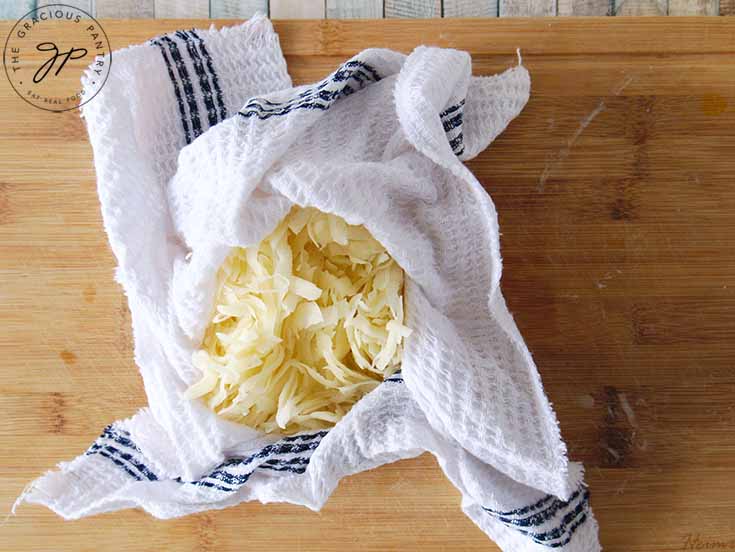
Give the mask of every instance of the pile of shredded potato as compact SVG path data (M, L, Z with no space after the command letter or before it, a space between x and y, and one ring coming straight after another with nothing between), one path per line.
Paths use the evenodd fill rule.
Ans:
M411 333L403 323L403 271L365 227L349 225L339 217L310 208L294 208L275 230L257 246L234 249L219 270L215 312L200 349L193 355L193 362L202 372L203 378L186 391L187 398L204 397L209 407L224 417L267 432L277 431L287 434L333 426L362 396L400 368L403 338Z

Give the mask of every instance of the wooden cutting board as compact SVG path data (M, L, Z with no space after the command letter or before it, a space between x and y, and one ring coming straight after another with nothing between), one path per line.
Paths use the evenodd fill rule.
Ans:
M530 104L491 147L469 165L496 202L501 223L505 297L536 360L573 460L583 461L606 551L735 550L735 20L683 18L537 20L329 21L276 23L292 77L299 83L314 81L363 48L380 45L408 52L420 43L460 48L473 54L475 74L493 74L515 63L518 46L533 79ZM0 510L5 513L28 480L83 451L108 422L131 415L147 401L133 360L129 313L121 290L113 281L113 263L100 218L90 146L79 114L43 112L22 102L0 77L0 314L4 329L0 333ZM345 479L320 514L296 506L249 504L162 523L137 510L66 523L42 507L24 506L0 528L0 549L12 551L66 551L413 550L484 551L497 549L460 511L458 493L443 477L433 458L425 455ZM164 32L210 22L160 21L102 21L115 49Z

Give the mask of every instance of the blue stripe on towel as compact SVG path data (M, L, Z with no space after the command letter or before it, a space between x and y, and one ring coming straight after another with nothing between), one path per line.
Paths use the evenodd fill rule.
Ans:
M294 474L303 474L306 470L311 456L328 432L324 430L317 432L286 437L246 457L238 457L230 458L197 481L185 481L178 478L174 480L182 484L212 488L225 492L234 492L247 482L252 474L259 468ZM102 434L89 448L85 454L89 456L98 455L111 461L136 481L160 481L153 469L143 463L140 448L131 440L129 432L113 424L105 428Z
M483 508L488 512L495 515L502 516L524 515L529 512L534 511L550 502L558 500L554 495L547 495L534 504L517 509L506 511L497 511L487 508Z
M143 479L139 475L131 470L127 465L127 464L119 460L113 455L101 450L96 453L108 459L117 465L132 477L138 481L140 481Z
M192 131L192 140L200 135L202 131L199 115L199 107L195 97L190 77L184 61L182 57L175 41L165 34L159 39L168 46L169 52L177 70L180 82L184 91L186 102L189 109L189 115Z
M204 40L200 37L195 29L192 29L187 32L197 40L196 44L204 57L209 75L211 76L216 98L219 105L219 121L223 121L227 116L227 111L225 103L224 103L222 90L220 86L216 70L215 70L212 58L205 44Z
M464 151L463 134L460 132L457 136L449 140L449 143L452 150L457 156L461 155Z
M463 131L462 129L465 100L463 100L458 103L449 107L440 113L439 116L451 147L456 156L464 154ZM450 136L451 132L458 129L456 136Z
M458 104L453 105L438 114L442 119L462 109L465 104L465 100L461 100Z
M570 542L573 535L577 528L585 521L587 516L586 512L588 504L585 500L581 500L577 505L575 509L565 515L557 526L550 530L539 533L517 529L522 533L528 536L535 542L552 547L560 547Z
M267 464L269 465L263 465L259 467L275 471L295 473L296 474L302 474L306 471L306 467L279 466L273 465Z
M288 466L289 461L294 462L296 458L285 460L273 457L284 454L299 454L308 453L308 456L297 457L302 462L304 466L308 465L311 455L321 442L323 435L314 434L310 442L300 444L291 442L284 443L280 441L267 446L250 456L242 458L231 458L221 464L211 472L203 477L200 481L188 482L197 486L201 481L214 480L218 483L237 487L242 486L256 469L263 466L266 462L256 462L260 460L271 460L269 466ZM250 469L244 473L237 473L230 470L237 469ZM232 492L238 488L228 488ZM255 464L251 469L251 464Z
M96 454L101 454L107 457L112 457L124 463L127 469L135 468L136 472L140 475L139 480L145 478L150 481L157 481L159 478L146 466L140 462L131 454L124 452L113 446L94 443L85 454L89 455Z
M192 139L191 131L188 124L186 111L178 81L174 73L171 62L168 57L167 50L158 39L153 39L151 43L159 48L165 64L169 78L171 82L174 92L180 116L180 120L183 130L184 130L185 140L187 144L191 143Z
M281 441L284 442L305 441L309 441L315 438L325 436L328 432L328 430L324 430L313 433L304 433L290 436L282 438Z
M284 460L270 459L265 461L263 465L308 465L309 461L309 458L297 457L288 460Z
M404 382L401 371L399 370L393 374L389 377L383 380L383 382L396 383L404 383Z
M588 519L589 499L589 491L586 486L582 485L573 493L568 501L562 501L552 495L548 495L531 505L508 511L499 511L487 508L483 508L487 513L508 527L517 531L539 544L553 548L564 546L571 541L575 532ZM548 524L552 527L543 531L531 530Z
M463 114L460 112L455 116L451 118L442 119L443 128L446 133L452 130L461 126L463 121Z
M198 78L199 86L204 103L207 110L208 124L211 127L218 123L217 114L217 110L214 101L214 97L212 89L209 83L209 79L199 51L196 46L193 37L189 35L186 31L175 31L177 37L184 41L188 54Z
M130 433L111 424L104 429L102 436L106 437L115 441L119 444L127 447L136 452L140 452L140 450L130 438Z
M227 111L219 81L212 59L203 40L194 29L187 31L178 31L152 39L149 43L158 47L163 58L175 95L186 143L190 143L205 130L200 119L200 109L196 98L201 95L207 114L208 129L227 117ZM185 50L197 76L198 88L195 88L182 54ZM182 42L178 44L174 37ZM179 44L183 45L181 50Z
M259 469L295 474L302 474L306 471L312 454L317 449L328 430L314 431L285 437L246 457L233 457L226 460L200 479L195 481L185 481L179 478L173 480L181 484L212 488L225 492L234 492L247 482L252 474ZM105 428L100 436L84 454L89 456L98 455L109 460L137 481L161 481L153 468L143 462L141 450L132 439L128 431L116 424L111 424ZM403 383L400 371L383 381L394 383Z
M359 60L351 60L344 64L328 77L316 85L283 102L274 102L264 98L251 98L239 114L247 119L254 116L262 120L275 116L282 116L298 109L327 110L338 100L347 96L365 87L369 84L380 80L380 76L375 69L368 64Z
M571 495L570 500L565 502L557 499L551 501L550 505L546 508L527 517L517 519L512 517L499 515L487 509L485 510L495 515L495 517L504 523L523 527L536 526L541 525L553 517L558 512L566 507L572 502L576 500L582 492L581 488Z

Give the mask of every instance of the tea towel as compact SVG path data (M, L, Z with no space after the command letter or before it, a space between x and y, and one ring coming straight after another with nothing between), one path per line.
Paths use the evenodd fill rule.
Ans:
M318 83L292 88L271 22L261 15L238 27L172 33L117 53L115 68L102 92L82 108L93 148L104 224L118 264L117 277L127 295L132 317L136 359L150 404L132 418L111 424L84 454L36 480L21 499L45 505L67 519L136 506L164 519L250 500L291 502L319 510L342 477L431 451L449 480L462 492L462 510L505 551L536 551L550 548L588 552L600 549L581 464L569 463L554 413L545 395L535 365L505 305L500 288L501 263L497 217L492 201L462 162L482 152L523 108L531 91L528 72L520 64L494 77L472 77L470 55L456 50L420 47L408 55L381 49L364 50ZM253 246L271 231L294 205L315 207L366 227L405 269L406 324L414 331L406 340L401 372L383 381L330 430L287 436L261 433L218 417L199 402L183 399L182 392L199 377L190 356L198 348L213 305L216 270L233 246Z

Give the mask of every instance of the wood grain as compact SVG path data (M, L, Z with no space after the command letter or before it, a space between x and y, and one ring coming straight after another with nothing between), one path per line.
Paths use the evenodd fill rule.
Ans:
M557 15L562 16L588 16L611 15L614 8L611 4L610 0L557 0Z
M279 18L322 18L320 12L326 9L326 17L332 19L380 18L384 16L392 18L485 17L496 17L500 12L504 16L544 16L645 15L734 15L735 11L733 0L672 0L669 7L667 0L595 0L556 0L555 4L549 0L505 0L502 10L498 4L504 0L422 0L385 0L385 6L383 0L326 0L325 9L318 0L172 0L69 0L69 4L78 6L95 16L105 18L168 18L172 17L189 18L205 17L222 18L234 17L247 18L258 12L267 13L274 9ZM16 19L38 4L32 0L20 0L13 2L9 0L0 6L0 19Z
M36 4L35 0L18 0L14 1L5 1L0 4L0 19L16 20L35 8Z
M668 4L669 0L614 0L615 6L614 15L623 16L641 16L668 15Z
M668 15L678 16L715 15L719 15L719 0L668 0Z
M498 0L443 0L443 17L498 17Z
M735 534L735 373L735 195L732 184L735 163L735 19L658 17L352 22L276 22L291 74L298 83L314 81L366 46L391 46L407 52L422 42L467 49L477 74L493 74L515 63L515 48L520 47L532 78L533 92L528 106L490 148L468 164L497 205L502 232L503 292L537 363L573 459L584 461L606 552L665 552L702 549L730 550ZM129 315L123 294L113 280L113 264L100 219L91 151L78 113L44 113L22 102L0 78L0 314L4 324L0 339L0 510L6 511L28 480L83 451L106 423L132 414L147 401L133 361ZM345 551L479 551L498 550L460 511L458 495L429 456L422 456L345 479L320 514L290 505L249 504L161 523L138 511L127 511L66 523L41 507L23 506L2 528L3 549L14 551L239 551L243 549ZM103 22L113 44L120 48L175 29L207 21Z
M500 17L528 17L551 16L556 15L556 0L499 0L499 13Z
M270 16L274 19L323 19L325 16L325 5L324 0L270 0Z
M66 1L57 3L62 3L68 5L73 6L85 11L94 17L95 15L95 0L72 0ZM36 1L36 6L42 6L45 4L49 4L56 3L51 1L47 2L41 1Z
M127 0L123 1L117 0L95 0L95 17L100 18L121 18L123 19L134 18L138 19L154 17L154 0Z
M441 17L441 0L385 0L384 5L384 14L386 18L434 18Z
M729 45L733 39L732 25L727 18L713 18L706 21L706 35L702 35L702 22L696 18L683 18L673 26L667 18L587 18L579 21L574 18L554 18L535 21L521 18L508 18L492 22L474 19L388 20L374 23L331 21L279 21L276 27L281 30L281 45L286 56L310 57L307 66L325 70L337 60L327 60L324 56L349 57L363 49L365 44L411 52L416 44L428 43L443 47L460 48L481 56L506 56L507 64L514 63L516 48L522 47L524 53L547 56L566 56L570 67L574 67L579 51L589 55L615 55L621 70L628 63L636 63L635 57L654 52L667 55L656 62L665 65L671 55L729 54ZM562 79L563 89L557 93L579 95ZM584 70L599 75L593 64L585 64ZM301 66L288 69L300 72ZM587 78L585 73L574 78ZM150 22L156 29L159 22Z
M383 0L326 0L326 17L330 19L383 19Z
M258 13L268 14L268 0L210 0L210 17L215 18L231 18L233 17L247 19Z
M209 17L209 0L186 0L182 2L178 0L154 0L154 10L156 18L205 18Z

